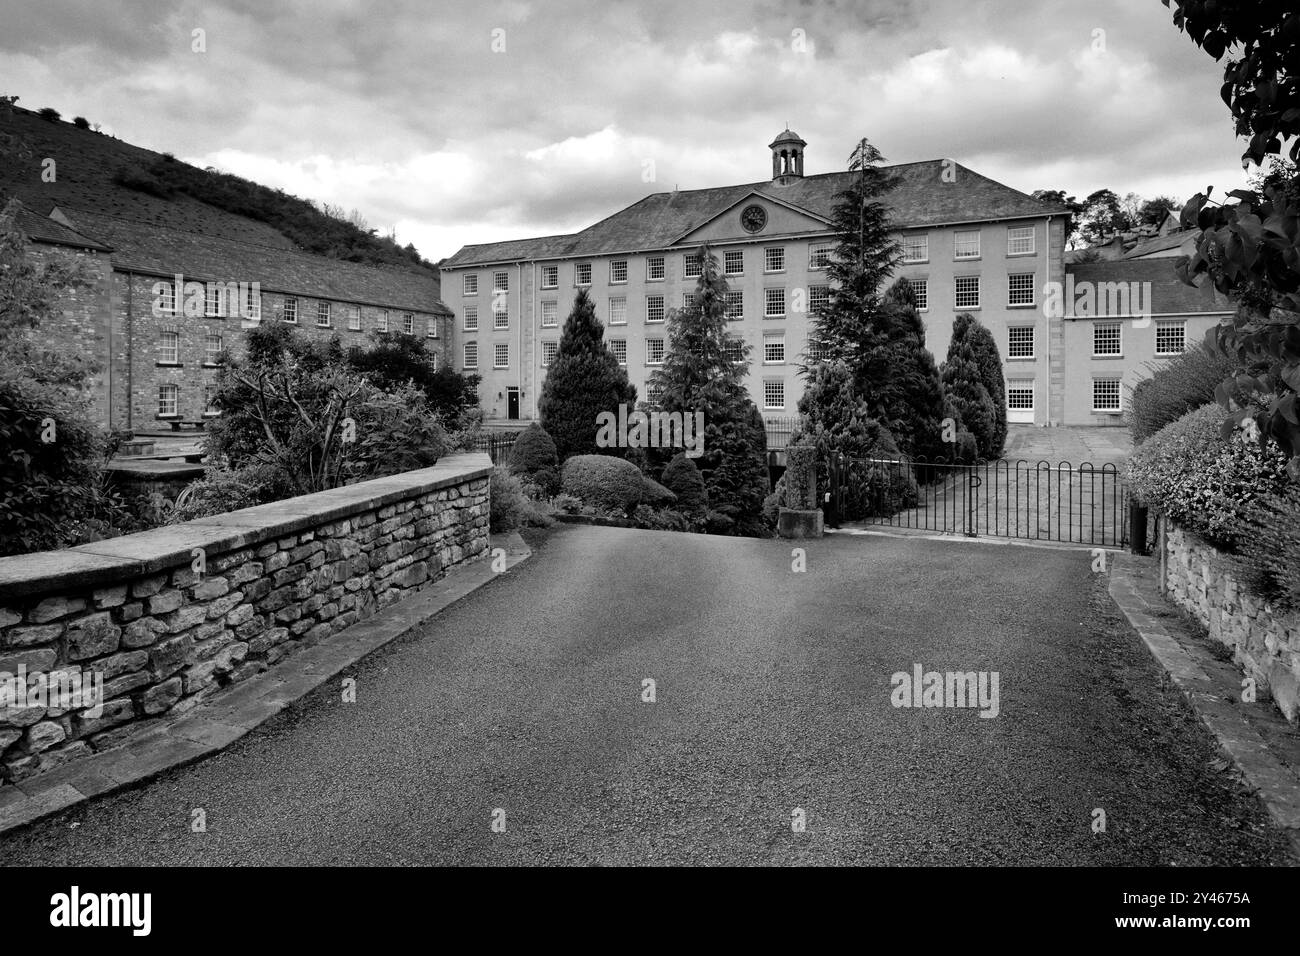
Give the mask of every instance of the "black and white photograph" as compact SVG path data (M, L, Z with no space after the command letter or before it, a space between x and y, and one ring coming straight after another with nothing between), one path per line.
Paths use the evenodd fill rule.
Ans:
M334 942L331 914L391 907L390 925L415 931L430 912L408 868L465 870L465 894L503 892L502 870L621 868L727 871L745 897L823 892L765 883L764 868L854 870L870 881L872 913L925 924L939 898L1012 940L1054 934L1251 946L1296 937L1300 812L1300 11L1293 0L546 0L0 0L0 885L9 939L192 940L195 900L242 899L320 915L309 931ZM308 943L307 926L273 924L266 939ZM624 906L634 893L619 875L603 889Z

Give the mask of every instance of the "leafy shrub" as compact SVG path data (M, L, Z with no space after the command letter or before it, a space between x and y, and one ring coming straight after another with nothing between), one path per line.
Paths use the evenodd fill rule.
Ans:
M645 504L654 507L658 507L676 503L676 494L655 480L643 475L644 490L642 499Z
M61 116L60 112L50 107L46 107L38 110L38 115L43 119L50 122L56 122L60 120Z
M658 530L684 532L690 531L694 528L691 519L679 511L670 509L656 508L643 504L636 507L632 515L637 527L650 530Z
M548 527L554 521L525 496L519 478L503 467L495 467L491 475L489 492L490 498L489 531L494 534L514 530L522 526Z
M515 474L528 477L549 496L555 494L559 487L559 462L555 443L538 422L534 422L521 432L512 445L508 457L508 465Z
M780 509L784 505L786 490L784 475L777 481L774 491L764 498L762 513L764 522L771 528L776 528L778 522Z
M1138 500L1158 510L1217 546L1232 550L1246 531L1245 515L1251 503L1262 496L1284 492L1288 483L1285 471L1286 457L1276 446L1251 443L1239 430L1225 443L1221 433L1223 410L1217 405L1206 405L1167 425L1137 448L1128 464L1128 479Z
M1245 511L1236 566L1241 583L1254 594L1271 602L1278 608L1291 611L1300 610L1300 494L1293 485L1280 494L1263 495L1251 502Z
M661 477L663 485L676 496L678 510L687 515L702 515L708 508L707 493L703 477L693 460L682 453L673 457L664 470Z
M583 504L581 500L575 496L564 494L560 494L553 499L552 504L556 509L567 514L577 514L582 510Z
M77 128L88 130L90 127L90 122L84 117L78 116L74 118L73 123Z
M386 391L393 391L410 382L424 395L428 409L436 414L448 427L457 429L471 424L465 418L467 411L477 408L477 388L481 378L474 374L462 375L448 364L439 366L424 337L406 333L374 333L370 336L370 347L348 354L347 363L351 368L365 375L373 384Z
M1148 365L1155 370L1151 377L1140 382L1133 388L1128 401L1127 421L1134 442L1141 443L1166 426L1192 411L1215 401L1215 388L1235 371L1235 359L1213 353L1199 343L1158 366Z
M562 491L598 508L622 511L629 514L643 501L645 493L645 478L636 466L624 460L602 455L576 455L567 460L562 469Z
M274 467L252 463L238 469L220 467L210 468L203 478L190 484L181 492L168 518L170 523L178 523L252 507L286 497L290 491L278 478Z

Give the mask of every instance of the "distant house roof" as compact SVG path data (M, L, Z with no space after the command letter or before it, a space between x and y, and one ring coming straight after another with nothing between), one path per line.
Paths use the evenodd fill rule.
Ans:
M206 235L63 206L61 212L80 228L106 241L112 249L110 258L114 268L166 277L181 271L199 281L256 281L266 290L394 309L451 315L451 311L439 299L440 277L434 271L352 263L280 248Z
M1175 273L1173 259L1165 258L1111 260L1088 263L1066 264L1066 276L1073 276L1076 288L1082 282L1104 283L1115 282L1149 282L1151 291L1149 305L1153 315L1174 315L1225 312L1233 312L1234 306L1228 299L1208 284L1203 287L1190 286L1182 282Z
M31 241L103 252L111 251L110 247L58 221L35 213L14 199L12 207L6 207L5 212L13 212L16 227Z
M768 181L731 186L652 194L576 234L465 246L442 264L444 268L493 263L644 251L666 248L752 192L799 208L821 218L831 218L836 198L852 181L852 171L806 176L784 187ZM1069 214L1065 207L1046 204L961 166L940 159L883 167L899 180L887 201L896 222L903 228L919 228L947 224Z
M1182 230L1177 232L1171 232L1138 242L1134 247L1125 253L1123 259L1134 259L1179 248L1187 239L1197 234L1197 230Z

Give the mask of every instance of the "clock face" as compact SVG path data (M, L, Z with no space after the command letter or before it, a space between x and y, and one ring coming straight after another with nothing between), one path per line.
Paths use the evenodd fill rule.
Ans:
M767 214L764 208L758 205L750 205L741 212L741 225L748 233L755 233L761 231L767 223Z

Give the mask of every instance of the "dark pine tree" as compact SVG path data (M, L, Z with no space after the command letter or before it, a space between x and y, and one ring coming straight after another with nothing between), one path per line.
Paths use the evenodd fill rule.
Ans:
M969 313L960 313L954 321L954 340L960 339L970 346L979 369L981 379L992 401L994 414L992 435L984 456L989 460L1000 458L1003 452L1007 435L1007 421L1005 383L1001 356L992 332Z
M539 399L539 413L542 427L554 440L560 463L577 454L609 454L622 457L623 449L598 447L596 441L598 431L597 418L602 411L617 415L620 403L635 406L636 392L614 354L605 344L603 327L596 315L594 305L586 289L580 289L564 327L555 357L552 361Z
M694 460L704 480L709 508L722 517L711 524L713 530L758 535L765 533L761 507L768 488L765 429L762 417L743 382L749 368L749 345L729 339L725 297L728 287L716 258L706 246L699 251L702 269L691 306L671 313L668 320L669 348L662 366L651 375L650 384L662 391L658 407L666 412L693 416L697 410L704 414L704 446L702 456Z
M970 343L966 341L953 341L941 373L945 391L958 412L960 420L957 424L971 433L975 440L979 457L990 461L993 443L995 411L992 399L983 382L978 360Z

